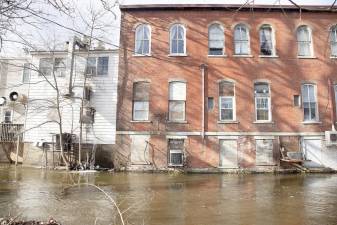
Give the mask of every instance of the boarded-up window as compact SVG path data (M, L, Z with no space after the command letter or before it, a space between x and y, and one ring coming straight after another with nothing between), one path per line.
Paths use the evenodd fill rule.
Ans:
M185 121L185 116L186 96L186 82L175 81L169 83L169 120L172 121Z
M143 121L148 120L149 114L149 93L150 83L148 82L137 82L133 84L133 120L138 121Z
M256 141L256 164L259 165L267 165L274 164L273 159L273 140L271 139L259 139L257 140Z
M270 95L269 84L267 83L255 83L254 88L255 100L256 120L257 121L270 121L271 119Z
M226 81L223 81L219 83L219 108L220 120L223 121L234 120L235 118L235 102L234 87L234 83Z
M219 166L225 168L236 168L238 167L238 163L237 144L237 140L220 140L220 155Z
M182 166L183 164L183 157L184 143L184 139L169 139L168 147L169 149L169 165L172 166Z

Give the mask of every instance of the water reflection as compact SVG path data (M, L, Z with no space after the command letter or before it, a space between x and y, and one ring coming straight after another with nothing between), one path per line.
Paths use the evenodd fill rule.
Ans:
M45 219L52 215L66 225L94 224L96 219L96 224L115 224L117 214L111 203L107 201L103 194L90 186L70 186L75 184L92 183L100 186L116 200L122 210L129 224L168 225L221 225L226 224L237 225L310 224L336 224L337 218L337 175L186 175L152 174L105 173L83 174L73 174L60 171L47 171L35 169L4 167L0 168L0 217L8 215L9 211L13 215L21 213L23 218L30 219Z

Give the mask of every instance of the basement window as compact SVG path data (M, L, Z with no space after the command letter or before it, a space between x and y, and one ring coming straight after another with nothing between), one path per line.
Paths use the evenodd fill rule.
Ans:
M183 155L184 145L184 139L169 139L168 148L169 146L169 166L183 166L183 159L184 153Z

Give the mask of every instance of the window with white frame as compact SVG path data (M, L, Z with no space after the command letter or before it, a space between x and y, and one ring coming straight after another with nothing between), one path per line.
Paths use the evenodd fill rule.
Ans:
M337 57L337 25L333 26L330 30L330 38L331 52L331 56L336 57Z
M4 118L3 116L3 122L6 123L12 123L12 111L10 110L4 110L4 115L3 113Z
M219 116L221 121L231 121L235 120L235 99L234 84L233 82L225 81L221 81L219 84Z
M140 81L142 82L135 82L133 85L133 120L136 121L145 121L149 120L149 99L150 83L145 81Z
M109 64L109 57L105 56L106 57L89 57L87 58L86 73L87 76L103 76L108 74Z
M56 76L61 77L65 77L66 73L66 58L55 58L54 61L54 71Z
M302 97L303 105L304 121L318 121L318 113L317 102L316 89L316 85L314 84L303 84L302 87Z
M151 37L151 33L150 26L146 24L140 24L142 25L138 25L135 32L135 54L144 55L149 55L150 53Z
M270 56L275 55L275 51L273 37L273 31L271 26L269 25L262 25L259 31L260 41L260 55Z
M184 152L184 139L169 139L168 144L168 148L169 152L168 157L169 166L183 166Z
M180 24L174 24L170 29L170 54L174 55L185 54L186 54L186 35L184 26Z
M256 121L271 121L271 104L270 91L269 84L264 82L258 82L254 84L255 106Z
M30 63L24 63L23 67L22 82L25 83L29 83L30 79Z
M299 27L298 26L297 33L298 53L298 56L309 57L313 55L312 48L312 42L311 31L308 26L304 25L303 25Z
M243 24L239 24L235 26L234 31L234 51L236 55L248 55L250 54L249 37L249 31L247 26Z
M186 96L186 83L181 81L174 81L169 83L169 121L185 121Z
M223 55L224 53L224 32L223 27L219 24L216 23L209 26L209 32L208 30L209 38L208 42L209 46L209 55Z
M53 65L53 59L51 58L41 58L39 62L39 74L42 76L50 76L52 75Z

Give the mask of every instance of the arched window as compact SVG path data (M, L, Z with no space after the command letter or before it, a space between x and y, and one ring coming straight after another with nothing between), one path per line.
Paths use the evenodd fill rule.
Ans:
M246 25L242 24L238 24L240 25L236 25L234 31L234 51L236 55L246 55L250 54L249 37L249 31Z
M150 83L145 81L140 81L142 82L137 82L133 83L133 120L136 121L147 121L149 118L149 101Z
M260 40L260 55L264 55L269 56L275 55L275 50L273 32L272 27L269 25L262 25L260 28L259 32Z
M186 99L186 83L181 81L173 81L169 83L169 120L172 121L185 121L186 117L185 115Z
M150 54L151 36L150 26L145 24L140 24L142 25L138 25L135 32L135 54L144 55L148 55Z
M224 53L224 31L221 25L216 23L209 26L209 32L208 30L209 38L209 55L223 55Z
M170 54L177 55L182 54L186 54L186 35L184 26L180 24L174 24L170 29Z
M235 90L234 83L229 81L221 81L219 84L219 115L220 121L231 121L235 120L236 115L235 110Z
M269 84L264 82L258 82L254 84L255 106L256 116L256 121L271 121L271 106L270 91Z
M312 42L311 31L308 26L304 25L298 27L297 32L298 52L298 56L311 56L313 55L312 48Z
M330 38L331 52L331 56L336 57L337 57L337 25L334 25L330 30Z

